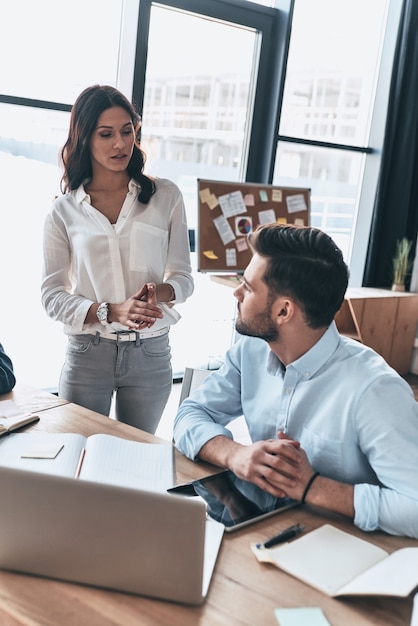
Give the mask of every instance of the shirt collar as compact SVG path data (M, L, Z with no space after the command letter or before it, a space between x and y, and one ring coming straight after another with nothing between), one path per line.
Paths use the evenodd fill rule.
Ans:
M85 184L89 181L85 180L84 183L79 186L75 192L75 197L77 201L77 202L81 203L85 201L89 202L90 204L90 198L88 194L85 189Z
M332 322L322 337L316 342L312 348L299 358L287 366L287 368L293 367L306 379L313 377L318 370L324 365L336 350L339 342L339 334L335 322ZM275 375L281 374L283 376L286 369L276 355L270 350L267 365L267 369L270 374Z
M307 352L294 362L289 365L292 366L306 379L312 378L316 373L329 359L335 351L339 343L339 334L335 322L332 322L322 337Z
M79 187L75 192L75 195L77 202L81 203L85 201L91 203L89 194L85 191L85 186L89 180L85 180ZM137 196L141 190L141 186L137 182L130 178L128 185L129 192L135 193Z
M129 192L133 192L137 195L140 193L141 189L141 185L138 183L133 179L131 179L128 184Z

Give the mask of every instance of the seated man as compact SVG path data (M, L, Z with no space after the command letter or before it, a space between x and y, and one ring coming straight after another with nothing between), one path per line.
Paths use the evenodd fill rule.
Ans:
M277 497L288 496L350 517L364 531L382 530L392 534L418 538L418 405L408 384L373 350L338 333L333 317L342 305L348 282L348 270L340 250L329 236L317 229L284 225L268 225L259 228L248 236L253 255L244 275L243 283L233 292L239 303L235 329L244 336L228 351L224 365L208 376L202 385L182 403L175 420L174 436L177 447L191 459L200 459L232 470L238 477L254 483ZM226 426L239 415L244 415L253 444L245 445L235 442Z
M16 383L12 362L5 352L3 347L0 342L0 395L5 394L11 391L14 387Z

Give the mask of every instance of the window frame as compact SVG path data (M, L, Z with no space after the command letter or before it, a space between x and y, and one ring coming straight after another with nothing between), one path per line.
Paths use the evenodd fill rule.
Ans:
M152 5L168 7L253 29L260 32L259 65L254 87L254 101L253 114L250 123L244 180L269 184L272 178L284 85L285 73L294 3L295 0L280 0L276 9L241 0L161 0L140 0L138 16L137 42L132 97L141 112L143 110L146 74L148 40Z
M295 136L281 135L278 129L277 144L287 142L328 149L345 151L363 154L365 159L362 180L359 186L356 213L351 233L347 262L350 268L350 286L362 286L370 233L373 216L374 202L378 181L385 130L385 126L393 63L397 37L402 10L402 0L388 0L386 21L381 50L381 54L373 105L370 116L371 122L368 142L364 145L352 145L345 143L320 141L315 139L308 139Z

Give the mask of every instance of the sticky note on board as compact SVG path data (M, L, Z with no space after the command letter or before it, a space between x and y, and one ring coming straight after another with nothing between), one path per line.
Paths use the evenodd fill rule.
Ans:
M200 190L199 195L200 199L202 203L206 203L211 194L209 187L204 189Z
M282 626L331 626L329 622L322 611L319 607L298 607L296 608L275 609L275 615L279 625Z
M253 196L252 192L251 194L246 194L244 197L244 202L246 206L255 206L254 194Z
M203 254L206 258L216 260L214 259L218 259L218 257L214 252L213 250L206 250L208 251L204 251Z
M215 194L210 194L210 195L207 200L207 203L209 207L211 210L215 208L219 204L218 199Z
M248 249L248 246L247 239L243 237L237 238L235 242L237 250L240 252L244 251Z
M275 202L282 202L283 198L283 194L281 189L273 189L272 192L272 201Z

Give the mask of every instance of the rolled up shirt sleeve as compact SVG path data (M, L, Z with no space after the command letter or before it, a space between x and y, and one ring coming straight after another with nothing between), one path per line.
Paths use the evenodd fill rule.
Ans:
M391 534L408 536L418 538L418 419L417 404L412 394L403 380L384 377L375 381L360 395L356 420L360 445L376 475L378 484L356 483L354 491L355 524L364 531L382 530Z

